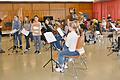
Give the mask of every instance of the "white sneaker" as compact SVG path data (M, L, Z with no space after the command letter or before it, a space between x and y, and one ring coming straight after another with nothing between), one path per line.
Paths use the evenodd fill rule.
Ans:
M63 73L64 71L64 69L57 67L59 68L55 68L56 73L57 72L59 72Z
M27 49L30 50L30 48Z
M71 58L69 58L69 62L72 62L74 60Z
M66 63L64 66L65 69L68 69L68 65Z
M25 49L24 53L28 52L28 49Z

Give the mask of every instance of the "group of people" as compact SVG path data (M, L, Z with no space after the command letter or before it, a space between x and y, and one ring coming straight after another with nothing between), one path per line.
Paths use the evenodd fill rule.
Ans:
M44 42L44 46L46 43L46 39L44 35L44 33L48 32L52 32L57 40L58 41L56 41L52 43L55 49L56 48L58 51L58 63L61 65L57 67L56 68L55 70L59 72L64 72L65 68L68 68L67 64L68 60L65 56L77 56L81 55L86 52L85 51L84 48L85 42L90 42L91 38L95 41L93 42L96 43L96 37L97 39L95 32L98 31L99 31L101 35L103 31L106 31L106 26L107 24L105 19L103 16L102 22L100 22L96 19L92 19L92 20L84 18L86 17L81 16L80 19L74 19L71 21L70 19L64 20L62 20L58 18L58 20L50 20L49 18L44 21L46 22L41 22L40 23L39 18L36 14L33 19L29 19L29 16L25 16L23 21L22 22L19 18L19 16L14 16L14 18L12 22L12 29L16 31L13 33L14 43L14 48L12 49L16 50L18 48L23 49L22 36L22 30L24 29L30 33L28 35L24 35L25 37L26 46L24 52L27 53L30 49L30 38L34 43L35 49L34 53L37 54L41 54L41 42ZM2 36L1 29L2 28L0 25L0 52L4 53L5 51L2 49L1 44L1 34ZM61 28L64 34L64 36L62 36L57 32L57 28ZM108 21L111 21L111 17L109 17ZM93 34L88 36L88 33L86 32L89 32L89 34ZM0 22L2 21L1 19ZM19 42L19 46L18 44Z

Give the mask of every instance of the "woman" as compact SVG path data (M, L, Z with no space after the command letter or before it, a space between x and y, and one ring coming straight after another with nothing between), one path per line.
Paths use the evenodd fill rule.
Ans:
M35 50L36 48L35 53L37 54L41 54L40 50L41 46L41 23L39 22L39 18L36 14L34 17L34 21L32 25L32 31L35 44Z
M31 30L31 25L29 19L29 17L27 16L24 18L23 27L26 31L29 31L29 34L26 36L25 34L26 46L25 52L29 51L30 49L30 44L29 40L31 33L30 34Z
M19 40L20 48L21 50L22 48L22 41L21 32L20 32L22 28L21 25L21 21L20 21L18 16L14 16L14 18L12 26L13 30L17 30L16 31L13 35L14 35L14 49L18 48L18 42Z
M70 31L67 36L65 40L65 49L64 47L63 51L59 52L58 57L58 61L60 65L60 67L56 68L56 71L59 72L64 72L64 68L65 64L64 66L66 60L65 56L77 56L80 54L78 53L80 52L76 51L76 47L78 38L78 36L76 32L77 26L75 22L71 22L69 26L69 31Z

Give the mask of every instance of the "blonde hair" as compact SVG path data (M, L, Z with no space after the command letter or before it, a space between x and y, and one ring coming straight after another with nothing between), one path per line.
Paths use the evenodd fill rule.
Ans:
M69 23L69 26L76 30L77 28L77 24L73 21Z

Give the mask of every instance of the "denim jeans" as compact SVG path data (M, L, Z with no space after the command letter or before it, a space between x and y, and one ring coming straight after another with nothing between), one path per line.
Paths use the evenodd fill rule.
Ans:
M29 40L30 36L30 32L28 36L25 36L26 44L26 49L30 48L30 44Z
M55 37L57 41L56 41L53 43L54 47L61 50L62 49L61 40L62 42L62 37L58 34L56 34Z
M62 52L61 50L58 54L58 61L61 66L65 64L64 63L66 62L66 60L65 56L79 56L79 52L75 51L74 52L70 52L68 48L65 46Z
M18 40L21 47L22 45L22 35L18 33L20 32L15 32L17 33L14 33L14 45L17 46L18 46Z
M36 51L40 51L41 47L41 36L32 36L34 37L35 47Z

